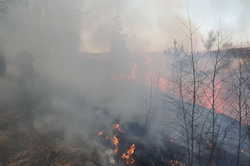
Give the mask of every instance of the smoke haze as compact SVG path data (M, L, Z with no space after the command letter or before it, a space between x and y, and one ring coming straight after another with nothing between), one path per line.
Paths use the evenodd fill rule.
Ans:
M112 113L123 114L124 117L129 115L129 109L133 112L139 112L143 110L143 99L144 93L135 93L134 88L138 91L144 91L142 87L132 87L129 82L123 81L112 81L112 77L119 75L121 73L130 73L130 68L133 64L132 60L139 54L143 52L156 51L162 50L172 45L172 41L175 39L185 46L188 42L185 35L185 28L182 27L185 20L186 2L180 1L151 0L147 1L135 0L124 1L120 0L97 1L89 0L71 2L64 0L58 0L50 1L46 0L32 1L28 0L19 2L14 0L7 3L9 9L1 16L1 46L10 63L24 63L22 62L13 62L10 60L17 56L21 59L23 54L29 54L32 58L31 62L34 66L34 70L39 79L35 79L36 87L51 98L51 105L59 110L63 110L67 112L76 112L77 121L92 121L92 118L87 118L93 115L93 109L109 109ZM99 52L106 53L107 58L103 61L84 55L88 52ZM216 3L211 1L212 8L220 12L224 3L220 2ZM8 71L11 75L18 74L18 69L14 69L9 66ZM247 23L243 16L246 16L247 10L242 9L242 24ZM241 1L243 6L249 5L248 1ZM75 96L81 98L79 102L75 104ZM201 3L193 2L194 8Z
M191 19L194 18L194 27L204 23L200 20L209 22L196 32L197 49L202 48L198 44L205 32L217 27L217 22L205 19L211 13L198 14L205 6L196 0L186 1L174 0L107 0L103 1L91 0L76 0L72 1L64 0L29 0L17 1L13 0L6 3L8 9L0 16L0 47L7 60L7 76L1 79L0 87L7 95L1 97L1 101L10 105L16 101L17 103L27 97L32 99L31 110L35 112L34 123L35 127L42 131L50 126L49 130L64 130L66 139L78 133L88 137L96 129L102 126L109 126L116 119L123 121L137 120L143 122L145 113L145 98L148 94L149 85L128 81L136 77L133 70L140 70L143 74L152 68L159 74L165 69L162 63L165 59L156 60L150 69L146 67L137 69L135 62L143 64L143 53L161 52L173 45L174 40L178 41L178 46L188 47L185 25L187 21L186 14L189 10ZM229 17L225 24L225 28L229 31L240 28L244 31L248 31L249 22L247 18L250 2L242 0L240 4L232 0L223 2L211 0L205 2L211 5L216 14ZM223 10L226 3L229 10ZM45 109L49 114L42 114ZM238 15L231 13L233 9ZM100 53L93 55L90 53Z

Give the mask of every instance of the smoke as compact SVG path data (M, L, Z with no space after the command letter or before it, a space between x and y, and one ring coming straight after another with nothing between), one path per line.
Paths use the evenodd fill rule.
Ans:
M0 46L7 58L7 77L2 79L0 88L9 95L1 97L2 102L14 103L12 102L22 103L24 96L31 99L31 110L35 112L34 123L39 130L43 130L48 126L53 126L48 130L64 130L67 138L77 133L88 136L101 126L109 126L115 118L123 121L138 120L142 121L145 117L145 97L149 88L136 81L128 81L128 75L136 64L143 64L142 59L139 55L152 51L161 51L173 45L174 40L178 41L178 46L188 47L185 25L184 2L180 0L175 1L167 0L151 0L147 1L137 0L109 0L105 1L83 0L76 0L72 2L64 0L37 0L39 1L29 0L17 1L13 0L6 3L8 10L1 15ZM166 68L159 64L166 59L160 59L150 68L155 70L159 73ZM147 69L140 67L141 73L145 73ZM201 37L198 31L196 36ZM101 53L92 55L90 53Z
M175 60L174 56L166 58L160 52L173 46L189 48L187 21L184 0L107 0L103 1L91 0L76 0L72 1L64 0L12 0L5 3L5 8L0 17L0 57L2 53L6 58L7 69L5 75L1 75L1 64L0 68L0 89L2 93L0 97L0 108L14 110L18 112L24 112L24 125L30 125L42 133L51 133L62 132L64 141L70 143L79 135L90 144L96 144L93 138L99 129L111 128L113 121L145 123L146 115L150 106L156 117L149 117L154 120L149 133L151 137L161 137L165 127L163 123L168 125L167 129L174 130L173 134L177 135L176 125L177 117L176 108L168 105L162 105L162 97L156 87L157 79L162 79L163 84L168 84L164 78L172 73L171 67ZM248 10L242 7L241 25L248 24L246 17ZM194 47L200 48L198 43L202 33L197 30L194 41ZM214 10L220 12L225 4L221 3ZM242 5L249 6L249 2L241 0ZM156 144L161 143L161 139L157 139ZM150 89L150 80L154 87ZM146 83L144 77L149 77ZM179 102L174 97L174 102ZM191 19L194 17L191 12Z
M174 39L178 42L178 46L188 47L185 25L186 20L183 12L185 7L183 1L158 0L154 1L131 0L127 1L117 0L110 0L103 2L89 0L69 2L65 0L13 1L6 3L8 10L3 14L0 21L2 26L0 32L2 50L7 58L8 62L7 78L2 81L4 91L8 94L2 101L9 100L9 103L18 102L26 93L35 101L31 109L37 112L34 123L36 127L43 131L46 125L53 126L50 130L60 129L65 131L65 137L71 137L75 132L88 136L101 126L109 126L115 118L126 121L137 119L141 121L145 118L145 97L149 88L136 81L128 81L128 75L135 64L143 64L140 55L149 51L160 51L172 46ZM160 72L166 68L159 64L166 59L160 59L151 68ZM142 74L146 72L146 68L138 67ZM40 112L50 112L42 116ZM201 37L198 31L196 36ZM93 55L89 53L102 53Z
M125 33L124 40L129 46L129 50L152 51L162 51L172 43L173 39L183 40L183 36L177 35L179 31L181 31L180 27L176 27L173 25L180 25L183 18L181 12L183 5L182 0L173 1L167 0L159 0L155 1L151 0L147 1L137 0L130 0L126 1L118 0L109 0L104 2L90 1L86 1L85 6L86 15L83 15L83 22L82 43L83 41L82 50L86 51L95 52L109 51L114 41L112 37L114 33L118 28L124 35Z
M106 3L94 3L91 1L76 1L72 2L59 0L49 1L39 0L41 1L13 1L8 4L8 11L4 14L0 21L2 26L0 32L2 49L7 59L7 76L1 79L1 87L8 95L3 96L2 103L7 102L10 106L14 103L21 103L14 109L18 109L33 112L33 123L36 129L43 132L63 130L65 134L65 139L69 140L77 134L88 137L95 133L98 128L105 126L110 126L115 117L126 121L130 119L143 111L143 103L144 87L135 85L127 80L116 80L112 78L123 74L127 74L130 70L132 54L128 48L125 41L127 36L120 31L118 22L111 23L114 14L110 13L110 22L105 22L107 18L102 21L95 18L109 12L110 5L117 7L113 1ZM90 56L81 52L82 48L92 41L81 42L81 36L91 34L91 39L97 45L105 45L105 41L108 37L109 43L109 53L104 54L100 57ZM105 23L103 31L98 32L101 28L97 25L93 25L92 21L98 24ZM101 12L97 15L88 13L89 10ZM30 105L27 107L21 109L20 105ZM111 31L110 27L114 26Z
M65 139L69 140L77 134L87 137L91 136L99 128L110 125L116 118L122 121L138 121L143 123L145 118L145 97L147 97L149 88L140 82L128 80L128 75L136 64L142 64L143 53L150 51L160 51L172 45L173 39L180 41L179 45L188 45L183 27L184 18L181 13L183 6L182 1L151 0L146 2L139 0L134 1L110 0L104 2L89 0L76 0L72 2L64 0L41 0L35 1L31 0L17 1L13 0L6 4L8 10L2 14L0 35L1 39L1 47L7 59L7 76L2 79L1 88L9 95L2 97L2 102L10 104L19 103L16 109L27 109L25 105L29 105L28 109L34 113L34 127L42 132L61 130L65 132ZM164 69L161 65L165 59L160 59L150 68L155 70L159 73ZM142 67L138 69L142 74L146 73L147 69ZM102 53L93 55L89 53Z

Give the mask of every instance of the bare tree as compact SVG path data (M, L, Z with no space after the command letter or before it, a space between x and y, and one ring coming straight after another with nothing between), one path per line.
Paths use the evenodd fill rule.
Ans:
M192 83L193 87L192 92L192 101L191 124L191 147L190 162L190 166L193 166L194 160L194 136L195 128L194 130L195 123L194 125L196 107L197 93L197 83L196 70L195 53L194 54L193 38L194 32L192 28L191 20L189 17L188 28L189 37L190 47L191 64L192 68Z
M148 132L150 128L151 124L152 117L152 113L153 109L152 111L153 99L153 76L151 76L150 83L149 96L146 96L145 99L145 108L146 112L145 119L145 125L144 123L145 133L144 132L145 136Z
M236 166L239 166L241 163L241 153L242 143L244 142L244 138L245 136L243 124L248 122L248 118L249 102L249 92L247 87L248 77L246 70L246 65L243 58L242 59L241 55L237 55L237 61L238 65L235 72L235 79L233 83L234 88L233 89L235 93L235 101L233 104L234 113L237 120L237 139L236 158Z
M238 141L237 152L236 165L239 166L240 162L240 154L242 134L242 112L243 114L242 105L242 63L240 58L239 61L239 66L238 73L239 71L238 84L238 111L237 109L238 117L238 126L239 124L238 133Z
M197 110L196 110L198 91L198 82L199 84L197 73L197 59L194 46L194 36L197 30L198 29L194 29L190 18L187 24L184 24L187 32L187 38L189 42L189 48L187 52L182 48L177 49L177 41L174 42L174 49L175 54L181 54L175 57L177 58L176 63L174 67L175 69L175 73L177 73L177 77L175 81L177 88L176 94L179 98L178 108L181 114L180 118L182 123L182 128L184 131L185 142L187 149L187 165L193 166L194 162L195 150L195 130L196 126L195 122L197 119L196 114ZM184 101L189 101L189 104Z
M180 100L179 109L180 111L181 109L181 121L183 122L183 126L182 124L184 130L185 140L187 148L187 162L190 163L191 156L190 139L190 130L189 126L188 111L185 105L184 98L184 92L185 94L184 85L184 80L183 73L184 75L183 66L185 66L183 59L179 61L178 66L178 74L177 78L178 86L178 95Z
M211 104L212 116L212 130L211 147L208 163L208 165L210 165L212 161L213 155L215 148L215 110L215 99L216 87L217 71L219 55L220 47L219 38L216 39L216 37L214 34L214 32L210 32L207 40L204 45L205 45L206 48L210 55L212 54L211 49L213 46L215 41L217 40L217 49L215 55L215 62L214 62L212 71L211 76L212 76L210 84L212 85L212 100Z
M215 152L218 139L218 129L216 129L216 117L219 105L218 106L217 97L220 95L225 95L223 94L219 94L220 88L219 90L217 84L222 82L222 81L219 75L223 68L225 63L224 62L224 53L222 49L221 51L221 47L227 42L227 36L225 37L221 34L223 33L219 31L216 33L212 31L208 34L208 38L204 43L205 48L206 48L209 55L209 58L212 59L211 66L211 70L210 70L206 73L208 80L208 88L211 93L212 94L207 95L211 110L212 115L211 126L211 133L210 146L209 151L210 151L208 159L208 165L212 165L214 161ZM214 51L213 47L215 47Z
M246 126L247 124L246 129L246 134L248 141L248 147L249 145L248 149L250 150L250 119L249 114L250 112L249 103L247 103L246 108L247 109L246 112ZM250 166L250 156L249 154L248 163Z

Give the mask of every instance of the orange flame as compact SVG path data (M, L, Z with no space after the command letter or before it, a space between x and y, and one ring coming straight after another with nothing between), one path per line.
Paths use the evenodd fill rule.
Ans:
M112 139L113 144L116 146L120 145L119 144L119 138L116 136L115 135Z
M116 136L115 135L112 139L112 143L113 143L115 147L114 152L115 154L118 153L119 149L119 142L120 142L118 137Z
M108 140L110 140L114 147L113 152L114 155L118 155L123 154L121 155L121 159L123 159L126 164L127 165L131 165L135 163L135 158L134 160L133 156L135 152L136 147L135 144L133 144L129 147L125 153L118 152L120 151L120 142L121 142L119 137L116 135L115 135L111 137L110 137L106 135L105 136L103 131L99 131L97 134L97 136L101 136ZM113 124L112 128L118 131L119 132L120 132L124 133L124 130L122 129L120 124L118 123L114 124Z
M133 156L135 152L136 148L135 144L132 144L128 149L126 153L123 153L121 157L125 162L127 165L131 165L135 163L135 158L134 160Z
M214 102L215 106L216 112L221 113L225 113L224 111L224 107L226 104L223 95L225 92L225 90L222 85L222 82L216 82L215 89L215 104ZM204 94L205 95L201 96L201 105L209 109L212 109L212 104L213 102L212 97L213 91L212 93L212 88L210 87L205 87L204 90Z

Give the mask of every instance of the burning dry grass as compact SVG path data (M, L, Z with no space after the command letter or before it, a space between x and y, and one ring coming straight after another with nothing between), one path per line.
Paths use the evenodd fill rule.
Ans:
M139 166L150 166L154 165L175 166L183 166L185 165L181 162L183 155L179 154L178 150L182 147L178 147L171 142L168 142L168 138L165 142L167 144L162 144L162 148L156 143L149 138L144 134L139 136L133 135L130 129L130 125L115 123L112 128L102 131L97 132L97 135L100 139L106 149L112 149L112 153L111 155L114 159L112 164L116 165ZM131 125L135 129L136 131L136 125ZM138 127L139 131L142 127ZM108 131L112 129L112 132Z
M177 145L176 143L166 136L160 145L157 141L142 134L136 133L144 131L142 126L137 122L123 123L122 125L118 123L113 124L108 129L97 132L94 136L95 140L88 139L88 140L78 137L69 142L65 141L63 137L58 137L55 133L45 132L41 133L31 126L30 123L21 118L20 112L12 113L3 115L2 117L8 118L8 122L7 126L0 128L0 164L7 166L46 166L50 165L57 166L103 166L107 165L148 166L156 165L163 166L184 166L184 154L185 148ZM13 117L9 119L8 116L8 115Z
M123 129L119 123L114 123L112 127L113 132L113 136L105 136L105 132L103 131L99 131L97 134L97 136L102 136L104 139L109 140L110 140L114 148L113 149L113 157L118 159L116 160L120 161L121 160L124 164L128 165L132 165L135 164L135 160L134 158L136 147L135 143L130 146L129 146L127 150L123 152L121 147L124 146L123 140L119 137L121 137L121 134L125 134L126 133L124 129Z
M135 144L133 144L128 148L127 152L123 153L121 157L125 162L127 165L131 165L135 163L135 158L134 160L133 156L135 152L136 148Z

